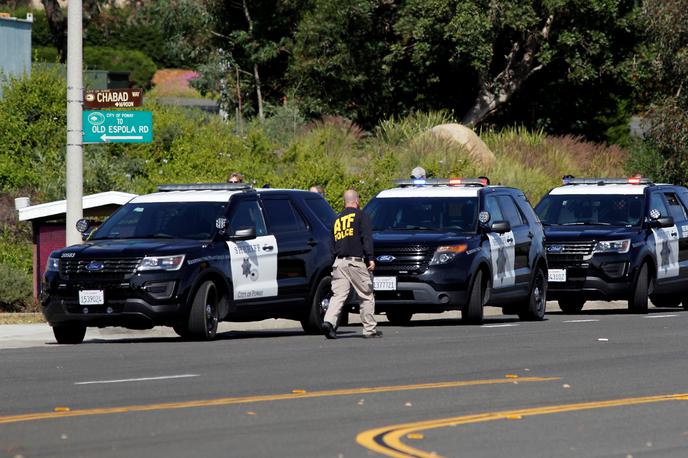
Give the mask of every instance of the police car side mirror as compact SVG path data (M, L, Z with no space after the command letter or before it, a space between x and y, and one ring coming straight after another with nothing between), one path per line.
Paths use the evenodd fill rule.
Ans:
M507 221L497 221L493 223L492 223L489 228L490 232L498 233L502 233L509 232L511 229L510 223Z
M669 216L670 217L666 217L655 219L651 219L650 222L650 227L661 228L665 228L670 227L674 225L674 221L673 217Z
M236 230L233 234L228 237L231 240L245 240L252 239L256 237L256 231L254 227L248 227L246 228L241 228Z

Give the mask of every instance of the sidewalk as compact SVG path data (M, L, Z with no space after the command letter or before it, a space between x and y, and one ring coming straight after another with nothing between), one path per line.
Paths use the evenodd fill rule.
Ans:
M0 325L0 350L16 348L43 347L55 347L56 343L50 326L44 322L39 324L22 324ZM108 328L88 328L85 338L85 342L90 341L163 338L178 338L177 334L170 327L158 327L148 330L132 330L116 327ZM224 322L219 324L217 333L224 333L232 331L251 331L288 329L301 330L301 326L298 321L282 319L269 319L264 321L243 323L231 322ZM598 309L626 309L626 302L616 302L587 302L583 312ZM462 315L458 310L439 314L415 314L413 320L459 319ZM485 316L489 317L502 316L500 307L486 307ZM547 312L561 312L556 302L547 302ZM361 324L358 315L350 314L350 324ZM382 323L387 322L383 314L375 317Z

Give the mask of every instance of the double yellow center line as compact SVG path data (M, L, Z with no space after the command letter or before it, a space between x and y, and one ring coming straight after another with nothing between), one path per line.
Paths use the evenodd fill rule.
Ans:
M407 385L387 386L315 391L295 390L289 393L240 397L228 397L212 399L114 407L72 410L64 409L57 411L5 416L0 416L0 424L4 424L75 417L140 412L163 411L167 410L255 403L264 402L339 396L346 396L392 392L419 390L441 389L473 386L553 381L560 379L556 377L523 377L519 378L489 379L465 381L454 381Z

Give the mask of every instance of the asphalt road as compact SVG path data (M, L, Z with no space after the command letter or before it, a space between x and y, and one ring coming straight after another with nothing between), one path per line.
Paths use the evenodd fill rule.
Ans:
M329 341L320 336L304 336L298 328L223 332L215 342L184 342L172 337L152 337L90 340L78 346L45 345L38 347L0 350L0 457L188 457L192 456L269 457L356 457L379 456L416 457L688 457L688 311L651 308L648 315L630 315L621 310L594 310L576 315L548 314L546 322L520 322L512 317L490 316L482 327L465 326L452 319L414 321L411 327L383 326L384 339L361 339L359 326L343 327L341 339Z

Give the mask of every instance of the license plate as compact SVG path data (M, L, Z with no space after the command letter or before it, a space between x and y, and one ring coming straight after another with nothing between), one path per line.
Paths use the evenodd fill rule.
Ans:
M396 277L374 277L374 290L379 291L383 291L396 290Z
M79 292L79 305L100 305L104 304L104 290L83 290Z
M566 269L549 269L548 272L548 281L551 282L566 282Z

